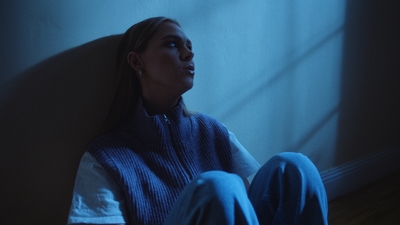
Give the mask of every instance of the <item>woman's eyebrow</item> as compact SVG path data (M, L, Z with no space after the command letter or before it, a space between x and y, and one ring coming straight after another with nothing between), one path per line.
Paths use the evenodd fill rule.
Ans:
M161 40L168 39L173 39L181 41L183 41L183 38L181 36L175 35L167 35L163 37L162 36ZM188 39L186 39L186 43L191 45L193 43Z

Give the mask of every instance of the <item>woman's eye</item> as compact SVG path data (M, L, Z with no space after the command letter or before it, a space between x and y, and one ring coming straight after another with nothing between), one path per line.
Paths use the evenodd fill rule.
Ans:
M171 42L167 44L167 46L172 47L177 47L177 44L175 42Z

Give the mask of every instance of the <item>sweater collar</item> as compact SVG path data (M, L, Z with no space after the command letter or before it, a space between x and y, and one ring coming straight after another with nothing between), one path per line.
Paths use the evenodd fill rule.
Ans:
M190 130L189 128L190 124L183 112L183 100L181 98L176 106L170 110L165 114L159 114L152 116L148 115L143 105L142 99L139 99L133 115L124 125L125 128L132 137L133 138L147 148L154 151L159 151L168 150L173 148L172 142L172 138L182 138L176 136L185 133L179 132L172 132L175 134L171 134L171 131L177 129L186 133Z

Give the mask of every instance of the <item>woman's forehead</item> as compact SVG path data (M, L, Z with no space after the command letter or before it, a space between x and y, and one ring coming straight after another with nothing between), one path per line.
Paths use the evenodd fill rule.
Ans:
M173 37L175 36L183 40L188 40L188 38L182 29L176 24L172 22L163 22L160 26L156 31L154 37L159 40L163 39L166 37Z

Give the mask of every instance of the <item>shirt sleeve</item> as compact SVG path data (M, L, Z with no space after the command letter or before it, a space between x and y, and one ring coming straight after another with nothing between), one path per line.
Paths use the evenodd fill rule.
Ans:
M111 176L87 151L82 158L78 170L75 182L71 207L68 220L68 224L82 223L95 224L125 224L126 212L125 200L122 192L119 187Z
M252 156L241 144L237 139L233 133L229 131L229 136L232 153L233 161L233 172L238 175L244 179L245 179L252 175L258 171L260 167L260 165Z

